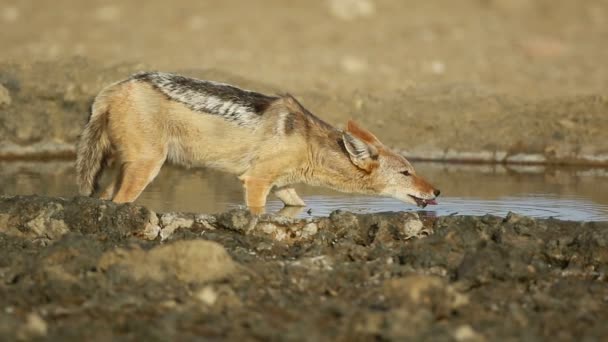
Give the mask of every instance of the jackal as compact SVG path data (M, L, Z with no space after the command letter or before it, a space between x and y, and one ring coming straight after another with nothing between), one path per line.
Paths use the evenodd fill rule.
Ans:
M440 192L416 173L411 164L402 156L382 144L375 135L349 120L345 130L336 129L307 110L292 95L270 96L226 84L189 78L175 74L156 72L142 72L104 88L94 100L90 118L78 142L76 168L80 193L90 197L96 190L100 174L110 158L117 161L121 167L118 175L99 196L119 203L134 201L154 178L166 161L187 166L203 166L222 170L237 175L244 185L246 205L250 208L263 211L268 194L272 192L287 206L305 206L291 185L298 183L323 186L346 192L388 196L422 207L434 203Z

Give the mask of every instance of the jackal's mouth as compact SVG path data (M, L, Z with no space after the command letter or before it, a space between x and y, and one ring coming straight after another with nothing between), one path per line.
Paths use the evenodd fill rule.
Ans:
M424 199L411 195L407 195L410 196L415 201L417 206L423 208L424 208L428 205L435 205L438 203L434 200L436 199Z

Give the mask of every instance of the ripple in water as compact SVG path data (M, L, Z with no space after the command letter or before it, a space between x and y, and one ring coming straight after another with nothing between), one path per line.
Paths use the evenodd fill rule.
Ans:
M585 221L608 221L608 206L595 203L584 198L570 197L566 198L544 194L533 194L524 196L511 196L494 199L483 199L450 197L440 198L438 206L428 206L423 210L438 216L459 215L467 215L482 216L488 214L505 217L510 212L537 218L554 218L562 220ZM370 213L388 211L422 211L420 209L393 199L377 197L350 197L328 196L310 196L304 198L308 206L299 215L299 217L316 216L326 216L333 211L338 209L361 213ZM280 201L270 201L268 205L268 212L275 212L281 209L283 205Z

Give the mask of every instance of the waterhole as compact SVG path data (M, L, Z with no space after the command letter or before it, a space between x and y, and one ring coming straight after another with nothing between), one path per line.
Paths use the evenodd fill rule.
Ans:
M581 221L608 221L608 170L600 168L449 164L417 162L415 166L419 174L441 189L442 194L438 199L438 205L425 207L427 214L440 216L451 215L491 215L503 216L511 212L538 218L550 218ZM165 165L157 177L136 202L158 212L172 211L214 213L244 206L243 192L239 181L234 176L206 169L187 169ZM34 194L54 196L74 196L77 192L72 162L0 162L0 193L6 195L25 195ZM363 213L390 211L417 211L422 209L393 199L346 194L326 189L301 185L295 188L308 205L304 208L287 210L282 213L301 217L324 216L337 209ZM271 194L267 208L267 212L279 212L284 205ZM107 181L107 174L102 181Z

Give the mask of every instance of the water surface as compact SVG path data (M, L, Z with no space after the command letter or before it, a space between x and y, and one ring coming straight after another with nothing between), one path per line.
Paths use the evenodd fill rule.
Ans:
M418 163L414 164L418 172L442 190L437 206L428 206L425 211L439 216L450 215L482 215L489 214L504 216L509 212L540 218L551 218L582 221L608 221L608 170L600 168L590 168L527 166L479 165L428 163ZM239 181L233 176L205 169L187 169L165 166L155 181L146 190L136 202L158 212L177 211L212 213L243 206L243 194ZM0 167L0 194L36 194L56 196L72 196L76 194L75 177L71 162L1 162ZM312 216L325 216L334 210L340 209L361 213L388 211L415 211L419 208L388 198L344 194L321 188L298 186L298 191L308 207L288 212L303 217ZM278 212L282 207L282 203L270 195L268 206L268 212Z

